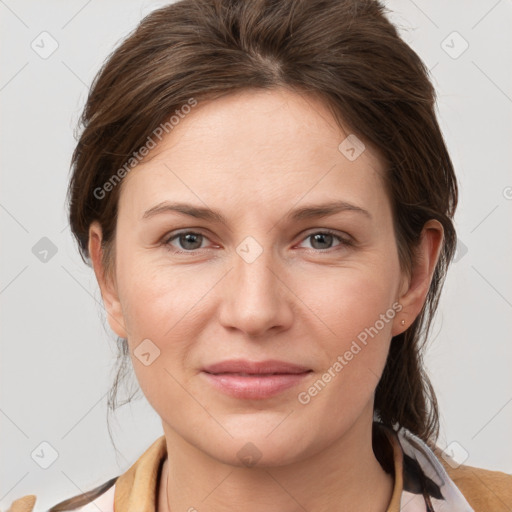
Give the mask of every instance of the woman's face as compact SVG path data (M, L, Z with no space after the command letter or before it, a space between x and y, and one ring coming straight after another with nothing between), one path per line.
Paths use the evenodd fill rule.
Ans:
M107 305L113 330L120 336L128 338L133 365L142 390L163 421L164 429L218 460L239 465L250 459L267 465L287 464L318 453L358 428L366 430L373 417L374 392L384 367L392 335L402 332L399 299L403 290L390 205L382 182L383 165L367 143L365 150L338 127L327 108L318 100L282 90L246 91L194 107L162 141L150 157L125 176L120 197L116 239L115 285ZM278 361L298 367L228 365L220 369L211 365L234 360L250 362ZM182 212L172 209L179 202Z

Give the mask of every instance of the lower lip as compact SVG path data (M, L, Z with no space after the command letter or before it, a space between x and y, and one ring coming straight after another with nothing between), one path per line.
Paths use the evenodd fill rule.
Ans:
M240 399L264 399L278 394L302 382L303 380L310 372L295 374L278 374L263 376L254 375L248 376L243 376L232 374L213 374L202 372L213 386L225 393Z

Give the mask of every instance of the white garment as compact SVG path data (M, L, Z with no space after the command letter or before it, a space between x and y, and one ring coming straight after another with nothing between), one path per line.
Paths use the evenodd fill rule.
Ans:
M412 493L404 488L402 493L400 510L404 512L431 512L431 510L438 512L474 512L474 509L471 507L462 494L450 478L442 465L430 448L418 437L403 427L398 432L398 438L403 450L404 454L417 461L425 476L434 482L438 487L444 499L439 499L430 495L429 498L433 509L430 509L426 499L422 495ZM404 473L408 470L404 462Z

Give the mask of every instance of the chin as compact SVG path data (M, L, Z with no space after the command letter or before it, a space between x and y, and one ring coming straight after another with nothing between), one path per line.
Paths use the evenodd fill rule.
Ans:
M215 453L211 453L212 444L206 447L213 457L229 465L240 467L274 467L287 465L307 457L313 448L303 434L307 429L307 425L284 427L284 423L276 428L279 422L274 422L270 428L268 422L254 423L249 426L246 421L244 426L228 429L233 439L224 438L217 443Z

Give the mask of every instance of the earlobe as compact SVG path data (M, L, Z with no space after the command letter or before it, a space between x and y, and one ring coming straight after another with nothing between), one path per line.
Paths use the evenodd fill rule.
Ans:
M392 336L402 333L412 324L421 311L426 299L443 244L444 231L442 226L439 221L432 219L425 224L423 228L419 245L416 252L416 259L413 265L410 278L402 282L402 286L398 301L402 306L400 313L396 316L392 332Z
M104 267L103 260L102 233L101 225L96 221L90 224L88 248L95 275L101 292L103 301L107 314L107 320L112 330L121 338L127 338L127 334L124 319L115 281L114 276L109 274Z

